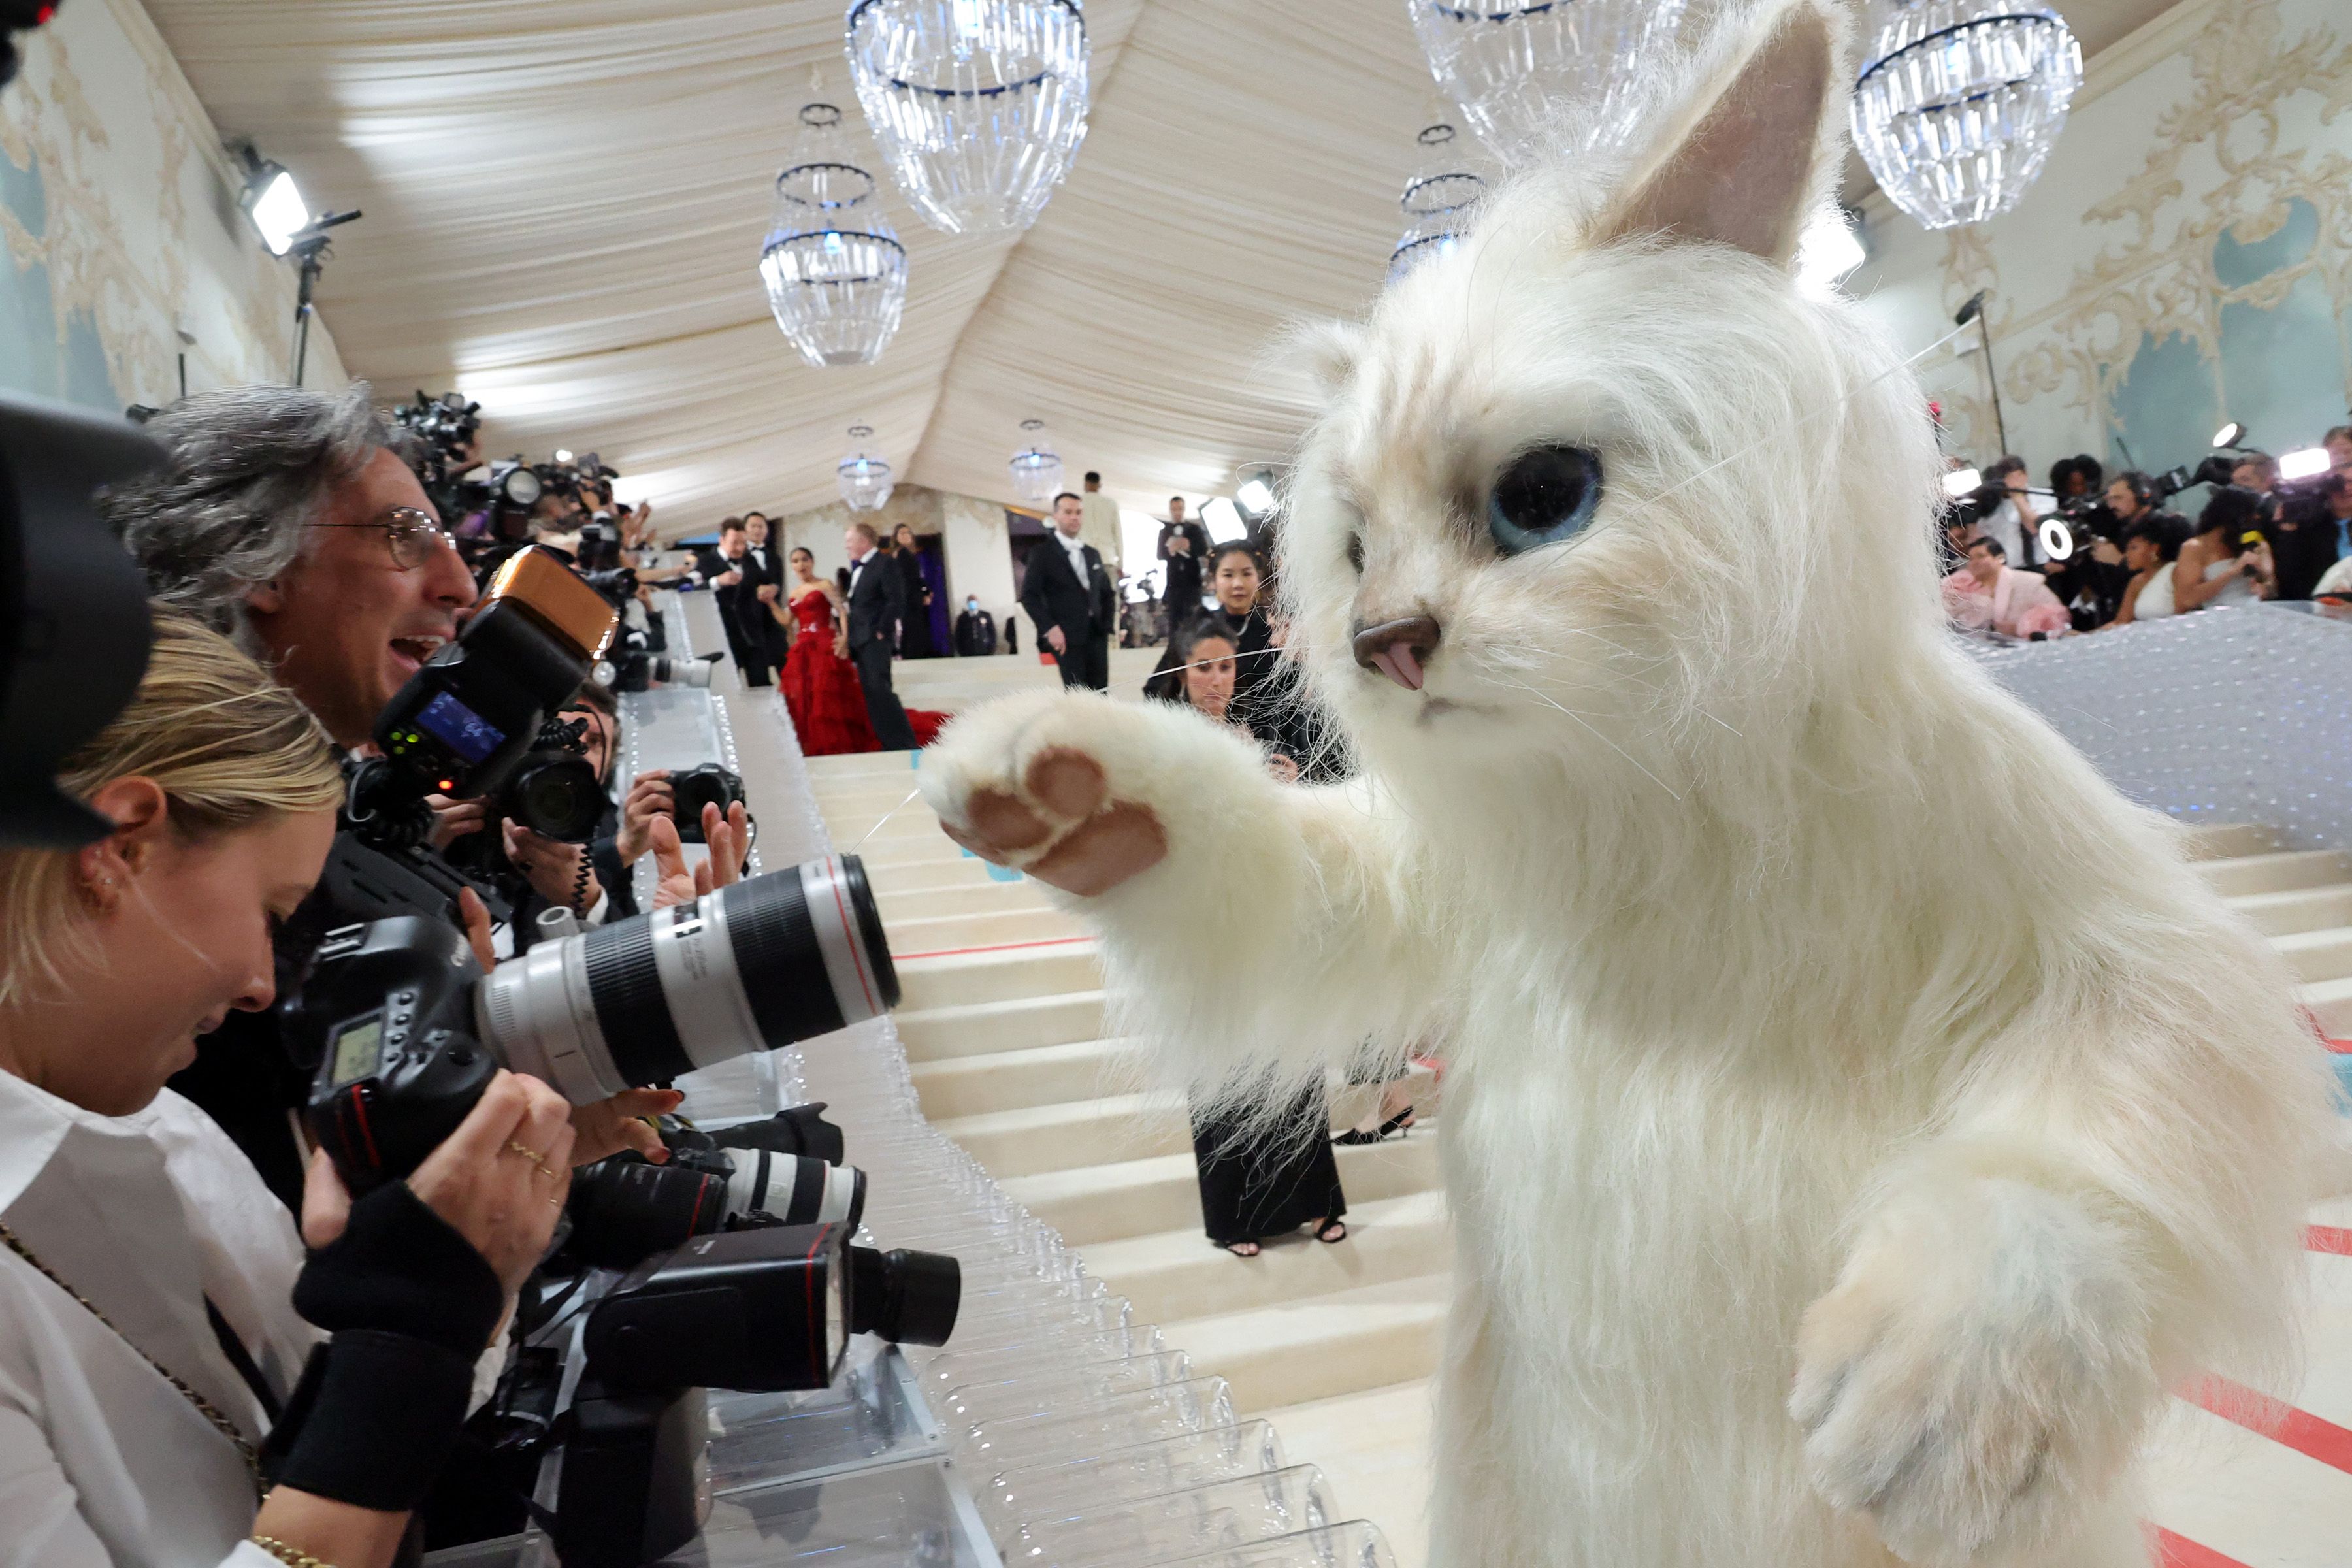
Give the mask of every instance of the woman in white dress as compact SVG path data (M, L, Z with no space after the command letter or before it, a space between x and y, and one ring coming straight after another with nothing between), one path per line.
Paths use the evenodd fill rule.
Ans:
M2274 577L2268 546L2258 531L2265 510L2263 498L2252 490L2233 485L2216 489L2200 515L2195 533L2181 546L2174 575L2173 598L2176 610L2182 613L2209 606L2252 604L2269 596Z
M411 1175L352 1201L322 1157L311 1163L301 1232L225 1132L163 1084L228 1012L269 1006L277 988L271 931L310 891L331 843L342 780L323 732L307 710L224 638L183 617L159 614L149 668L125 711L65 762L58 783L112 826L79 849L0 849L0 1487L4 1568L388 1567L474 1399L485 1351L560 1215L572 1144L565 1103L546 1087L501 1072L465 1123Z

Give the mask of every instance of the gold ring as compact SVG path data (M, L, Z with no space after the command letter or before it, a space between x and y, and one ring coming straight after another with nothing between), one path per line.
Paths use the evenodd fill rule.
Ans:
M520 1154L542 1172L551 1175L556 1174L548 1164L545 1157L542 1153L520 1143L519 1140L510 1140L508 1145L508 1151Z

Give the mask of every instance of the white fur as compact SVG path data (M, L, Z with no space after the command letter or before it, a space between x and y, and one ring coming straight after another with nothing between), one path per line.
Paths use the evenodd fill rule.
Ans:
M973 789L1019 790L1029 758L1051 744L1085 751L1167 830L1167 859L1097 899L1067 900L1103 935L1108 984L1125 1023L1208 1081L1263 1068L1318 1072L1373 1037L1394 1050L1433 1038L1448 1058L1444 1152L1459 1257L1435 1454L1433 1559L1441 1564L1840 1568L1891 1563L2101 1568L2144 1562L2131 1457L2168 1386L2203 1366L2261 1375L2282 1348L2301 1217L2330 1120L2319 1059L2279 963L2183 863L2168 824L2118 799L2080 756L1949 648L1941 634L1928 534L1934 448L1921 395L1888 345L1843 301L1801 298L1780 266L1714 245L1614 236L1610 187L1556 175L1507 190L1462 251L1413 275L1321 355L1339 379L1290 489L1285 580L1297 651L1364 765L1348 787L1277 786L1249 748L1185 712L1061 696L1009 700L953 724L920 775L942 819L962 825ZM1608 486L1598 522L1572 543L1501 559L1484 539L1485 485L1515 449L1555 440L1600 451ZM1421 695L1353 666L1351 627L1423 612L1444 628ZM1705 102L1805 0L1780 0L1715 44L1679 91ZM1654 178L1675 146L1628 164Z

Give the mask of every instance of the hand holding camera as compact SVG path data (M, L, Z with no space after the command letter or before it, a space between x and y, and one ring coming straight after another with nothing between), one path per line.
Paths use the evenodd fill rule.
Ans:
M493 1075L463 1122L411 1173L407 1184L418 1199L484 1258L509 1299L547 1250L568 1189L575 1136L568 1121L572 1109L561 1094L541 1081L501 1069ZM353 1199L323 1147L313 1152L305 1185L301 1233L308 1247L322 1249L344 1236Z
M740 801L730 806L723 818L716 803L705 803L696 835L709 849L706 859L689 868L686 863L680 829L673 816L664 816L653 821L649 835L658 877L653 906L656 910L684 903L739 881L749 840L749 824L745 809Z

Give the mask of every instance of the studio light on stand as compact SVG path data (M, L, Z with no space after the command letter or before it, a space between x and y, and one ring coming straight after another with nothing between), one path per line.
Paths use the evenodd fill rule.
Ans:
M1054 497L1064 489L1064 466L1040 419L1033 418L1021 421L1024 441L1009 459L1008 468L1015 494L1027 504L1042 508L1051 506Z
M848 427L851 447L837 465L837 489L845 505L854 512L878 510L887 503L894 488L894 474L888 461L868 450L867 445L874 434L872 427L861 424Z
M2222 426L2214 434L2210 445L2215 450L2239 450L2247 447L2247 429L2242 423L2232 421Z
M246 171L246 183L238 202L272 256L295 256L299 267L296 315L297 335L292 383L299 387L303 383L316 284L331 252L328 230L362 216L359 209L314 215L290 173L274 161L262 159L249 144L238 151Z
M1997 372L1993 359L1984 306L1990 290L1979 289L1967 300L1954 317L1955 327L1960 327L1974 322L1979 327L1979 342L1983 353L1987 385L1990 398L2000 455L2006 455L2010 450L2005 433L2005 424L1998 393Z

